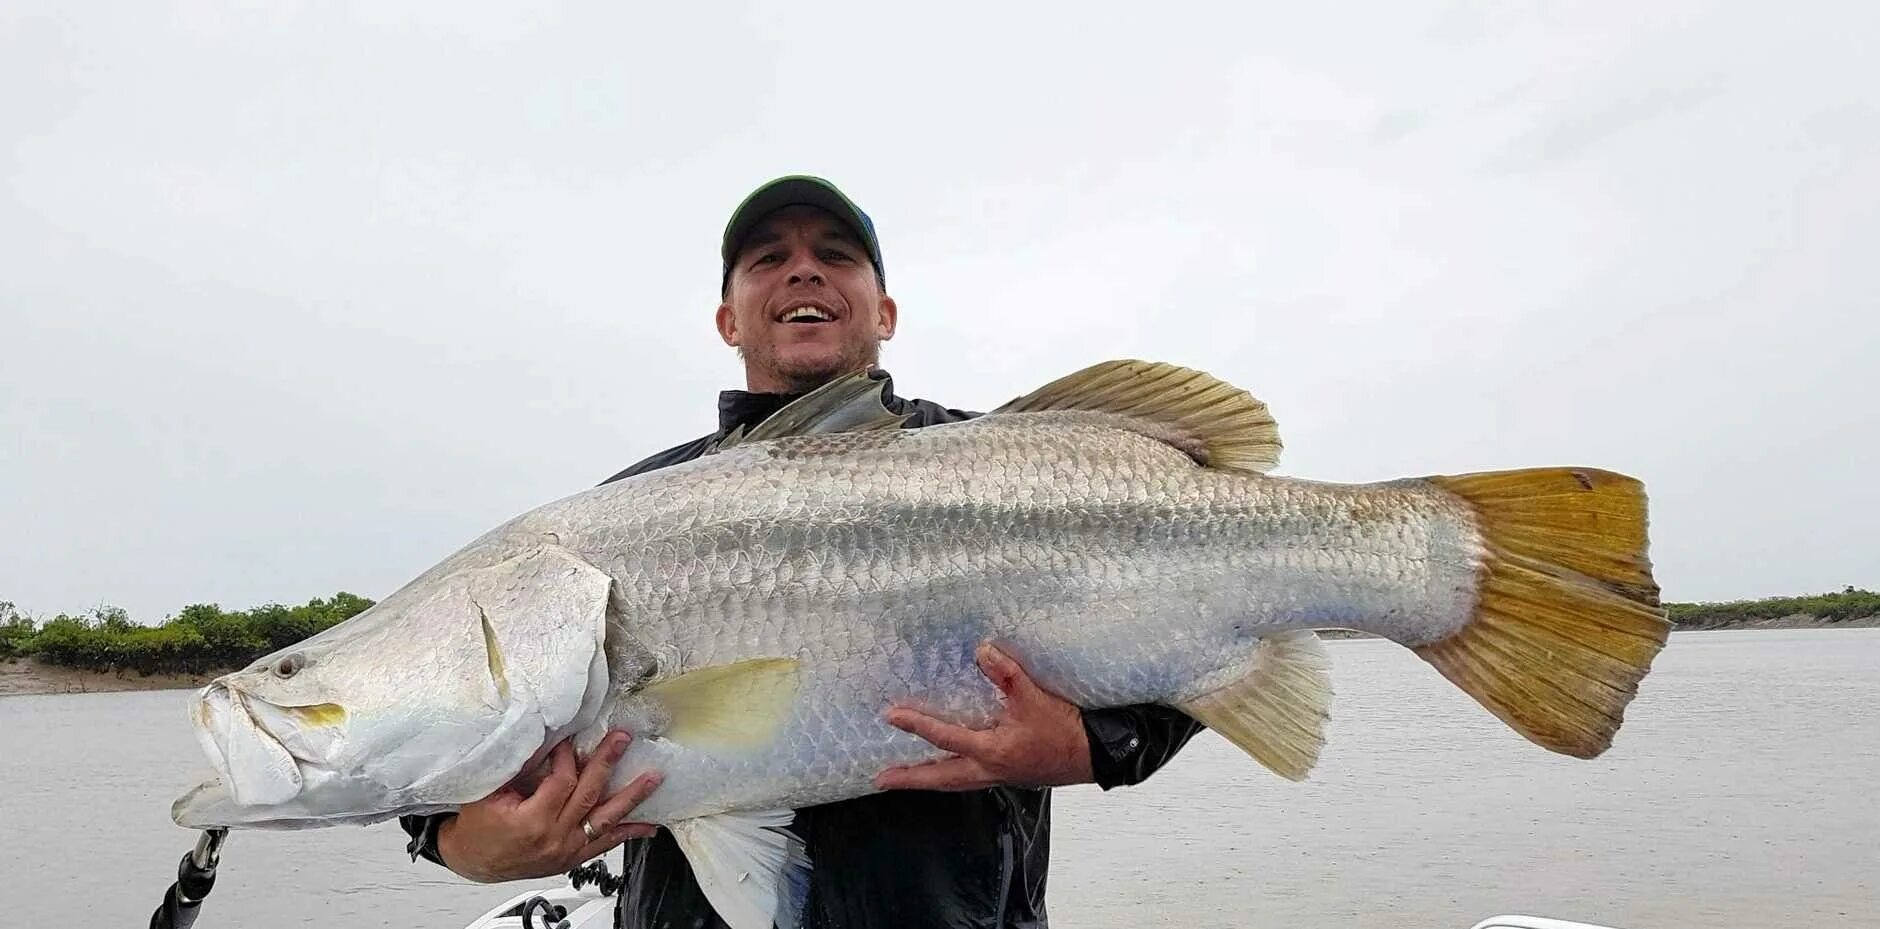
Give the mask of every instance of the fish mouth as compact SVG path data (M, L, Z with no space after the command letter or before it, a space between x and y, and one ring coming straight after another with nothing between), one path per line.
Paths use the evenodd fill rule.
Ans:
M235 802L223 779L214 779L196 786L172 803L172 820L180 826L194 829L225 828L245 821L239 806Z
M282 804L300 795L307 782L308 768L317 769L341 745L345 710L333 703L291 708L278 706L221 683L206 686L191 710L197 741L220 777L232 803L243 806Z
M286 830L311 828L350 823L365 825L383 821L406 812L439 812L455 808L445 806L387 809L374 812L370 809L339 812L322 809L307 792L287 803L261 806L238 802L225 780L217 778L206 781L191 789L171 803L171 817L176 824L188 829L243 828ZM343 799L336 809L344 809L346 805Z

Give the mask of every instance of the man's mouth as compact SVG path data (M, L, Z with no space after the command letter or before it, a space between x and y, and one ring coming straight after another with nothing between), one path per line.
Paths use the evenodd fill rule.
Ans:
M777 317L778 322L795 324L810 325L835 321L836 316L828 310L817 306L809 305L801 305L788 309Z

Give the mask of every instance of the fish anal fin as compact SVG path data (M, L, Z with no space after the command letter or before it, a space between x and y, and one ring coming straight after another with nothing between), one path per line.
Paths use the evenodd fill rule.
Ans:
M792 810L719 814L674 822L668 825L708 902L721 919L733 929L798 929L808 891L811 864L799 839L785 830L795 816Z
M887 380L873 371L861 371L835 379L788 404L745 434L740 427L718 443L716 450L721 451L742 444L790 436L869 431L901 427L910 414L897 414L887 409L883 397Z
M1265 404L1245 391L1205 373L1171 364L1133 360L1114 360L1088 367L1002 405L993 414L1053 411L1091 411L1111 414L1141 424L1144 433L1175 446L1206 467L1263 472L1277 466L1282 445L1276 423Z
M1178 709L1209 727L1275 773L1292 780L1303 780L1315 765L1325 741L1324 733L1332 692L1329 657L1317 633L1307 630L1268 635L1257 644L1249 667L1223 686L1175 704Z
M788 658L763 658L695 670L647 687L643 693L663 705L671 721L659 736L673 741L708 748L751 750L767 744L788 717L795 702L799 681L799 661Z

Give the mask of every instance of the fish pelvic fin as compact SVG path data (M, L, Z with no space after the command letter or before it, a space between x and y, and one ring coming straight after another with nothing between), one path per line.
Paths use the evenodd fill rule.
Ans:
M790 403L768 417L747 433L740 427L719 442L713 451L720 451L741 444L791 436L865 431L900 428L911 414L897 414L887 409L883 397L887 379L875 371L863 371L849 374L831 381Z
M730 929L798 929L808 893L811 864L799 839L785 829L796 815L790 810L719 814L674 822L668 825L710 905Z
M1139 424L1142 432L1175 446L1206 467L1262 472L1276 468L1282 446L1275 421L1265 404L1245 391L1205 373L1171 364L1133 360L1117 360L1100 363L1059 379L997 408L992 414L1050 411L1090 411L1108 413Z
M1429 478L1431 483L1465 500L1473 508L1485 547L1474 614L1459 632L1413 650L1524 737L1553 751L1581 758L1594 758L1609 748L1638 685L1667 641L1670 627L1648 559L1646 497L1641 482L1619 474L1585 468L1553 468Z
M791 713L801 677L799 661L788 658L762 658L694 670L645 688L644 694L662 704L672 720L659 736L684 744L748 751L768 743Z
M1316 763L1323 746L1332 692L1329 657L1318 635L1310 630L1280 633L1262 638L1254 651L1250 668L1222 687L1176 704L1177 708L1212 729L1272 771L1293 781L1303 780Z

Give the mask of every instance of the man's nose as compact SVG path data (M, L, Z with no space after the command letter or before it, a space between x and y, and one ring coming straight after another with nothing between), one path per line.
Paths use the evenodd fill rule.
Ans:
M797 284L810 283L820 285L825 283L820 267L811 256L800 256L794 260L791 266L788 280L790 284Z

